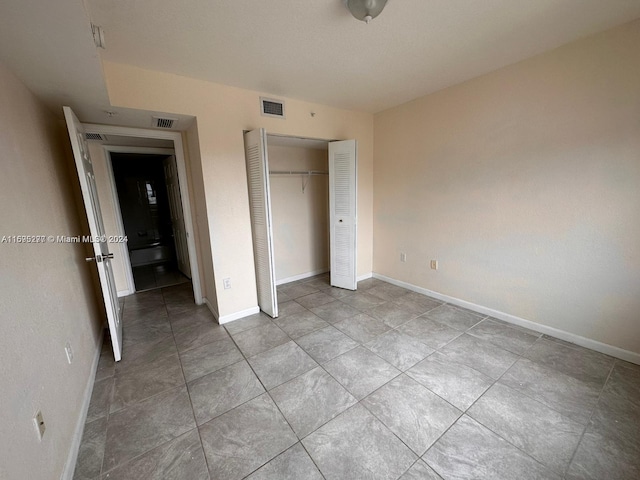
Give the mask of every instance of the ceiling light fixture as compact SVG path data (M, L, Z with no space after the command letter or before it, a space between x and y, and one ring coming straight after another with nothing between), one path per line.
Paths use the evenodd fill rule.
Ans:
M356 19L363 21L368 24L382 12L388 0L344 0L345 5Z

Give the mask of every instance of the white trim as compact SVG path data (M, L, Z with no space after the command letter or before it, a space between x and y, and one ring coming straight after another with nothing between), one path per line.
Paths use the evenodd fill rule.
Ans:
M209 310L213 315L216 320L217 322L219 318L219 314L218 312L208 300L206 297L203 297L203 303Z
M103 145L104 149L113 201L113 205L118 229L118 235L124 237L126 234L119 201L119 194L117 190L113 168L111 153L129 153L159 155L175 155L175 150L171 148L141 147L135 147ZM125 245L123 256L128 289L124 295L136 294L136 290L129 250ZM121 296L119 291L117 296Z
M326 269L322 269L309 272L289 277L276 281L276 285L280 285L300 280L308 278L329 272L329 269L325 268Z
M152 147L129 146L115 145L111 145L105 144L102 146L110 152L121 153L148 154L155 155L174 155L174 148Z
M71 444L61 479L66 480L72 480L76 465L89 407L102 348L104 337L105 328L102 328L91 368L90 373L85 389L80 414L73 435Z
M124 237L126 234L125 230L119 202L119 196L116 185L111 156L111 152L116 152L115 148L119 148L121 147L109 146L103 146L106 162L113 202L113 206L116 219L119 236ZM121 251L124 250L123 260L124 259L125 272L127 279L127 289L122 296L118 291L118 297L123 296L130 295L135 293L135 283L131 263L129 250L127 245L121 246L120 245Z
M130 127L117 126L93 124L83 124L84 127L92 132L107 135L118 135L123 136L173 140L181 192L181 198L187 235L187 242L192 279L193 290L195 303L199 305L203 304L202 288L195 244L195 238L192 211L190 200L190 192L188 179L186 171L186 164L182 136L181 132L134 128ZM133 151L137 147L130 147L129 151Z
M125 297L135 293L135 291L132 292L128 290L118 290L117 293L118 298Z
M375 275L371 272L370 272L363 275L357 277L357 281L359 282L373 277Z
M234 321L260 312L258 305L254 307L237 312L219 317L218 322L220 325Z
M373 272L373 277L418 293L424 294L451 304L456 305L496 318L500 320L563 340L614 357L636 364L640 365L640 354L588 338L569 332L535 322L528 320L506 313L433 291L379 274Z

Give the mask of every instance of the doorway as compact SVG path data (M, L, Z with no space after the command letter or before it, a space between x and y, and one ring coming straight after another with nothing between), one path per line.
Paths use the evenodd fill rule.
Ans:
M179 184L172 174L175 170L175 155L161 155L134 153L121 153L111 152L110 158L120 211L125 233L128 240L127 244L135 290L139 292L188 282L190 277L188 253L185 248L186 241L183 237L184 229L180 222Z
M175 161L173 174L179 186L179 195L173 195L173 202L177 204L176 210L181 214L181 227L183 227L183 249L186 253L187 269L182 269L191 280L194 303L201 306L204 302L195 241L195 226L192 219L193 218L190 194L190 185L187 179L187 168L182 133L175 131L165 131L157 129L147 129L119 126L91 124L83 124L84 130L93 138L99 135L103 140L98 142L104 150L106 174L108 178L110 198L113 211L113 232L121 236L126 235L121 213L110 156L118 153L159 155L165 158L173 156ZM126 296L136 292L129 251L125 244L113 244L117 255L122 261L123 284L118 291L118 296Z

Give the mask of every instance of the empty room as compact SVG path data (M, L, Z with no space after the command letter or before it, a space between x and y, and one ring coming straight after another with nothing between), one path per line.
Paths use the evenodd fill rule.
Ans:
M9 480L464 479L639 479L640 471L640 0L319 0L315 1L7 0L0 5L0 196L0 478Z

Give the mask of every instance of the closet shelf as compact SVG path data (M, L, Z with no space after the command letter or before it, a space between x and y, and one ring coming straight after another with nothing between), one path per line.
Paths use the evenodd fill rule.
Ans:
M281 170L275 171L276 170L272 171L268 171L270 175L328 175L328 172L324 171L312 171L314 170L306 171L279 171Z
M302 184L302 193L305 193L305 191L311 176L320 175L328 175L328 172L311 170L305 171L279 171L269 171L270 176L271 175L298 176L301 176Z

